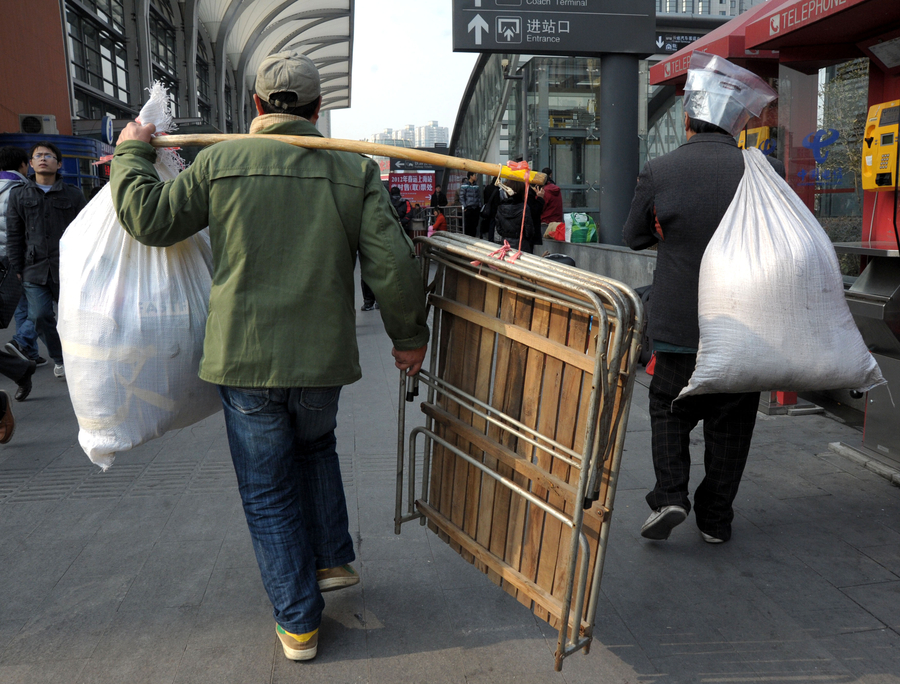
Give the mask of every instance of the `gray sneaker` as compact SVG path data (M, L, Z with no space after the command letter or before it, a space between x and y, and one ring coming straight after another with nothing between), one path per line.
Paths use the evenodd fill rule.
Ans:
M687 512L685 508L675 505L670 505L654 511L648 518L643 525L641 529L641 535L646 538L653 540L667 540L673 528L682 523L687 518Z
M725 542L726 540L713 536L706 533L701 530L701 534L703 539L706 543L713 544L720 544Z
M66 377L64 365L63 363L54 364L54 368L53 372L55 377L64 381Z

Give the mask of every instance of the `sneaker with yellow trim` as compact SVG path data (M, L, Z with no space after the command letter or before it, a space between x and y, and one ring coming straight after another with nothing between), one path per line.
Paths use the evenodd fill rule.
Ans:
M317 570L316 574L319 591L324 592L336 590L352 586L359 583L359 576L349 564L336 567Z
M310 660L316 656L317 652L318 628L306 634L298 635L286 632L280 625L276 623L276 633L282 645L284 653L287 658L295 661Z

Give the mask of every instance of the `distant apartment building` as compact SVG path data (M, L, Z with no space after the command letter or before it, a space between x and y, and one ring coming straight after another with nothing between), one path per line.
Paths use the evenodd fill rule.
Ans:
M393 131L393 139L396 141L407 141L411 147L415 145L415 134L416 130L414 125L407 125L400 129Z
M387 128L382 131L366 138L367 142L382 144L392 144L393 140L393 129Z
M440 127L437 121L429 121L426 125L415 128L415 144L417 148L431 148L440 145L447 145L449 142L449 129L446 127Z
M449 131L447 127L439 127L437 121L429 121L426 125L422 126L407 125L400 129L387 128L366 138L367 142L406 147L429 148L442 145L446 146L449 142Z

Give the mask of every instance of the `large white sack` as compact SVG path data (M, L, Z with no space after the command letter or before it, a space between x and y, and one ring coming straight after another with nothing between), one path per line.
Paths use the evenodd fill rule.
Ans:
M168 248L146 247L135 240L118 224L108 184L95 196L65 232L60 243L60 292L58 329L62 344L69 392L79 425L79 443L92 461L106 470L113 462L116 452L128 450L173 429L186 427L222 409L215 386L200 380L197 374L202 353L211 284L212 254L207 230ZM179 170L170 152L168 158L154 165L162 181L174 178ZM145 106L140 120L166 125ZM155 88L148 105L156 105L160 95Z
M843 281L834 248L814 216L756 148L744 152L745 172L734 198L703 255L699 281L699 313L700 341L695 370L687 387L679 395L779 390L794 391L857 389L864 391L886 382L854 322L845 299Z

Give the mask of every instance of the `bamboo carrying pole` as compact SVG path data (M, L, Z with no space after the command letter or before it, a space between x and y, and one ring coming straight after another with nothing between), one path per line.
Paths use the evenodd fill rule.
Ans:
M248 139L259 139L274 140L305 148L344 151L422 162L436 166L473 172L493 177L500 175L502 178L525 181L524 171L514 170L504 165L492 164L413 149L358 141L310 136L244 134L189 134L161 136L152 139L151 144L155 147L183 147L206 146L221 142ZM547 180L546 174L530 171L529 183L536 185L544 185Z

